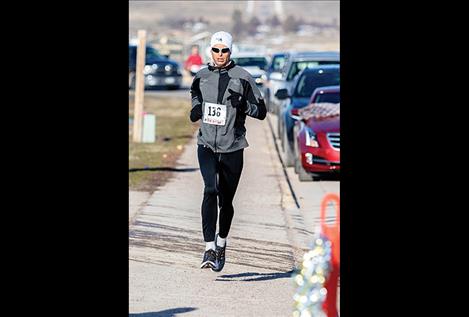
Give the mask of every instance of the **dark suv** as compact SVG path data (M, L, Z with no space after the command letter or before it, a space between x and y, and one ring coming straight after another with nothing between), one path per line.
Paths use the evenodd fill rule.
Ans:
M164 56L159 54L157 50L150 46L146 47L144 74L145 89L152 88L158 88L177 89L181 87L182 77L179 64L175 61L171 60ZM135 89L136 59L137 46L129 44L129 89Z

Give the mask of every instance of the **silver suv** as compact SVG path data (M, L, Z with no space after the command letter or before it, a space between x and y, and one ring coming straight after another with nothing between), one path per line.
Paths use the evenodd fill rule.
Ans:
M340 53L336 51L319 51L317 52L291 52L286 55L286 60L283 69L281 73L271 73L268 84L269 88L269 97L267 98L269 103L268 107L278 116L281 114L286 104L286 100L280 100L274 96L279 89L287 89L290 94L295 77L304 69L320 65L335 64L340 64ZM276 120L278 121L277 131L278 135L281 135L281 131L280 120Z

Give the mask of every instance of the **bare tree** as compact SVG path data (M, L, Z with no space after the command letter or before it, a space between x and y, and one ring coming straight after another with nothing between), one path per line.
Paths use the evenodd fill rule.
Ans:
M298 31L298 27L299 25L297 20L292 15L288 15L283 24L283 28L285 32L289 33Z
M253 34L257 32L257 27L262 24L261 23L260 21L256 16L252 17L247 26L247 29L250 34Z
M242 19L242 15L240 10L235 10L233 13L232 17L233 23L232 32L234 36L241 36L244 31L244 25Z
M274 28L280 26L281 24L280 20L278 19L277 15L273 15L272 17L267 20L267 24L270 26Z

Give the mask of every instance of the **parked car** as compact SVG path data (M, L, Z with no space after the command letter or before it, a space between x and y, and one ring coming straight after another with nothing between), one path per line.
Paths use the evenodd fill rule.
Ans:
M294 79L303 69L322 65L335 64L340 64L340 53L336 51L327 51L311 52L305 51L307 52L287 52L285 55L284 67L280 73L271 73L268 83L269 89L268 105L269 109L278 116L280 116L283 110L286 105L284 100L280 100L274 96L279 89L287 89L290 93L294 85ZM280 126L277 126L277 134L281 136Z
M270 63L263 78L263 83L262 90L265 100L266 107L269 112L273 112L273 108L270 107L271 103L270 104L271 94L271 87L270 80L271 74L276 73L281 73L285 64L285 62L288 57L289 52L280 52L272 54Z
M320 87L315 89L310 98L310 104L317 103L340 103L340 86L330 86L326 87Z
M267 70L269 61L265 55L254 52L240 52L232 54L231 58L237 65L242 67L249 72L255 81L257 85L261 92L263 92L262 85L263 87L263 78L265 78L266 70Z
M294 136L295 172L298 174L300 181L311 181L326 173L336 172L340 171L340 86L318 87L313 93L310 100L312 102L307 107L300 109L291 109L292 117L296 118L294 130Z
M288 55L288 52L280 52L272 54L270 63L266 71L267 72L267 76L270 76L271 73L277 72L281 73L285 64L286 59Z
M294 84L291 95L286 88L278 90L276 95L279 100L287 100L286 105L278 119L282 131L280 136L281 140L283 157L286 166L293 166L294 162L293 141L293 136L294 118L291 117L291 110L303 108L310 103L310 97L316 88L326 86L334 86L340 84L340 65L325 65L306 68L302 71L300 73L294 81Z
M145 55L144 78L144 85L145 89L152 88L158 88L163 87L169 89L176 89L180 88L182 80L182 76L179 64L176 62L162 55L154 48L147 45ZM134 89L136 82L136 64L137 46L129 43L129 89Z

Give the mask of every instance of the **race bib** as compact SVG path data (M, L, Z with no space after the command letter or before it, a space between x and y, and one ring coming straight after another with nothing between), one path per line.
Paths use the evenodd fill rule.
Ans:
M206 102L204 111L203 122L206 123L216 125L225 125L226 119L226 105L217 104L211 103Z

